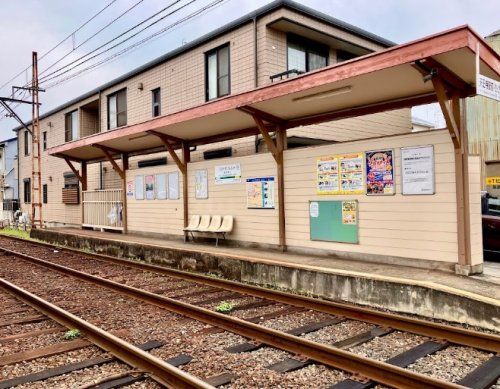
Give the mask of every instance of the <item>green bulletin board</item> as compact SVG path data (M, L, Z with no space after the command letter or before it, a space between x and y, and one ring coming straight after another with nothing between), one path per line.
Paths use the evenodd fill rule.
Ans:
M309 201L310 230L310 239L318 241L326 241L350 243L358 243L358 200L331 200L333 201L326 200L322 201Z

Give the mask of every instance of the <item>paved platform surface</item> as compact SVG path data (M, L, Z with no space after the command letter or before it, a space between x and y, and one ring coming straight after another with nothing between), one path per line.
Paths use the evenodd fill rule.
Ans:
M460 276L451 272L390 264L386 264L334 258L323 256L315 256L256 249L218 246L216 249L215 245L191 243L185 243L180 240L170 240L163 238L152 238L129 234L126 235L108 232L103 232L70 228L59 228L53 230L65 233L117 241L134 243L202 252L213 254L219 254L253 262L270 263L344 275L351 275L359 277L418 285L440 290L493 304L500 305L500 263L490 262L485 262L484 274L471 277Z

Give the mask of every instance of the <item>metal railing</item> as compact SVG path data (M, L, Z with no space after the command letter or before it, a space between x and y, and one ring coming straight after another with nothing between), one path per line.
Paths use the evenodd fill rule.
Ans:
M271 75L270 78L271 82L279 81L304 74L306 72L299 70L295 69L291 69L277 74Z
M82 191L83 221L82 225L85 227L89 227L105 229L123 230L123 189L107 189L109 190Z

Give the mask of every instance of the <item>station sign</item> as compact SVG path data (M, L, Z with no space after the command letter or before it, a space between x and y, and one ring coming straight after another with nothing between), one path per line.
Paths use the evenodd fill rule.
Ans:
M493 99L500 102L500 82L477 73L476 88L476 94L484 96Z

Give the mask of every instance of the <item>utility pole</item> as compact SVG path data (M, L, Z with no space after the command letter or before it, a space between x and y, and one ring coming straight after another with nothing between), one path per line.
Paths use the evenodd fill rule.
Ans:
M42 209L41 162L40 139L39 110L39 92L43 92L46 90L38 88L38 69L37 52L32 52L32 85L20 86L12 86L12 97L0 97L0 105L7 111L7 115L16 119L26 131L31 134L32 140L32 157L31 196L31 201L32 207L31 212L32 228L43 228ZM32 105L32 123L31 128L25 124L8 103L27 104ZM32 101L29 101L15 98L15 94L17 90L25 90L31 93Z
M32 169L31 190L32 194L31 205L32 210L31 214L32 224L32 228L43 228L42 209L42 194L41 171L40 129L39 116L39 100L38 77L38 67L37 52L33 52L32 55L32 111Z

